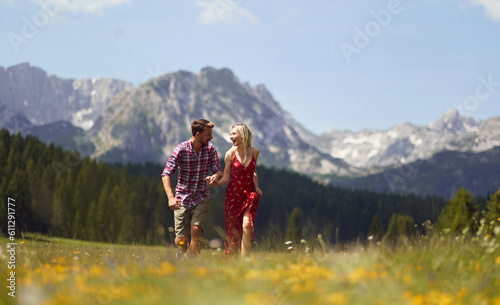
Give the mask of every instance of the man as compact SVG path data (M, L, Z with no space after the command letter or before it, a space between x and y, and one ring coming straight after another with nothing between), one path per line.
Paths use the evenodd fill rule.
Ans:
M175 234L175 243L181 253L186 252L189 234L192 238L189 246L191 254L196 255L201 251L201 237L204 223L208 215L210 203L210 194L209 183L219 180L222 176L217 150L211 142L214 123L204 119L199 119L191 123L192 136L190 140L181 143L174 149L167 162L162 174L163 185L168 199L169 206L174 212ZM179 168L175 197L171 185L171 178ZM214 174L207 177L209 166Z

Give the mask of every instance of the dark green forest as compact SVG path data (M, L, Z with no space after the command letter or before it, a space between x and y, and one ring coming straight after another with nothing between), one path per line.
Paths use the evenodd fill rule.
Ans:
M4 234L7 230L7 198L14 198L16 206L16 229L20 232L37 232L56 236L87 240L120 243L167 244L173 243L173 234L170 229L173 225L173 213L168 207L168 201L164 192L160 177L164 164L112 164L102 163L52 144L46 145L37 138L29 135L11 134L3 128L0 132L0 197L4 204L0 205L0 225ZM322 185L303 175L288 171L262 167L258 167L259 184L263 192L256 221L256 241L272 235L284 239L287 230L304 238L313 237L321 234L330 243L354 241L360 238L364 239L375 226L379 232L385 231L393 215L409 215L417 226L429 220L435 224L446 202L443 198L414 196L360 190L352 190ZM225 186L211 189L211 212L205 228L204 239L221 237L224 227L224 208ZM295 208L292 224L296 228L288 228L290 216Z

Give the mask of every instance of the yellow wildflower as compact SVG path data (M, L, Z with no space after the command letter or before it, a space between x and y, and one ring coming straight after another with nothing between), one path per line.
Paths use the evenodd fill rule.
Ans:
M412 291L405 291L402 296L403 299L411 299L413 295Z
M201 267L198 267L196 271L196 275L199 277L204 277L206 276L208 272L208 268L203 266L199 266Z
M261 277L260 273L256 270L251 269L245 276L245 279L250 280L259 280Z
M264 277L272 281L275 285L281 283L286 275L286 271L284 269L280 268L281 269L270 270L263 272Z
M475 268L474 266L475 271L479 271L479 270L481 267L481 263L477 261L475 263Z
M405 274L403 278L404 283L407 284L411 284L413 281L413 279L411 275L409 274Z
M456 301L460 301L466 296L468 291L467 287L465 287L461 288L458 292L456 297Z
M384 271L381 271L379 276L381 277L379 278L387 278L388 276L388 272L386 270L382 270Z
M418 295L413 296L411 300L411 304L414 305L422 305L426 304L426 301L424 296L420 294L416 294Z
M376 280L379 277L377 271L375 270L371 270L368 275L368 278L372 280Z
M303 293L312 292L316 286L316 280L306 280L308 281L297 282L299 283L294 283L291 287L291 291L294 293Z
M159 275L166 275L172 273L173 273L176 271L175 266L167 262L162 262L160 268L156 273Z
M364 267L360 266L361 267L357 267L352 273L347 276L348 281L351 283L355 283L363 280L367 278L368 276L368 272Z
M497 297L494 302L493 304L496 305L500 305L500 297Z
M94 266L90 269L90 273L91 275L95 275L97 276L101 274L102 272L101 268L98 266Z
M271 304L269 303L274 304L274 302L272 302L272 297L270 296L265 292L257 292L255 293L247 293L245 296L245 301L246 303L251 305L256 304L254 305Z
M454 301L452 297L449 293L441 293L440 291L436 290L431 290L427 296L427 300L431 301L431 304L442 305L450 305L454 304Z
M342 293L334 293L327 295L325 299L326 304L339 305L344 305L348 303L348 298L346 294Z

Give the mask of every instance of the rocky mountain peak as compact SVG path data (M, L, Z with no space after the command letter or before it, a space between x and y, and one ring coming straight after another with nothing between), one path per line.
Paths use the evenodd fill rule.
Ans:
M230 126L236 123L246 123L252 130L254 135L253 142L261 151L260 164L281 168L286 167L305 173L330 175L332 171L340 175L348 174L353 169L343 161L322 153L305 139L299 124L295 122L287 112L282 109L263 85L252 87L247 83L241 83L231 70L226 68L218 69L207 67L195 74L178 72L161 76L125 94L118 94L112 100L108 109L103 112L99 120L100 130L92 140L96 148L94 156L103 160L127 162L131 161L138 162L151 161L163 163L176 145L190 137L190 124L193 119L205 118L214 122L216 126L213 133L213 140L222 158L225 151L231 147L229 139Z
M334 131L325 135L329 144L322 147L323 151L328 151L332 156L341 158L351 165L366 168L379 168L389 166L397 166L401 164L429 158L435 154L444 150L477 152L484 151L499 144L498 133L492 128L487 128L483 126L493 126L494 117L485 122L477 121L469 117L461 116L456 109L449 109L442 117L426 126L418 126L407 122L394 126L387 130L378 130L354 132Z
M448 111L439 119L433 122L428 125L431 129L435 129L443 131L462 132L474 132L478 130L481 123L480 121L476 121L469 117L460 115L457 109L453 108Z
M32 125L42 125L62 121L68 121L86 130L92 127L95 120L116 93L132 89L132 83L111 79L64 79L49 75L44 71L27 63L23 63L6 69L0 68L0 104L3 110L0 114L1 120L1 126L7 126L20 115L24 116Z
M224 89L225 90L229 90L239 85L239 81L232 71L226 68L216 69L212 67L206 67L199 72L197 76L198 80L204 87Z
M22 64L15 65L7 68L6 71L10 77L11 77L18 80L35 79L40 79L44 77L47 77L47 73L43 70L37 67L33 67L28 63L20 63Z

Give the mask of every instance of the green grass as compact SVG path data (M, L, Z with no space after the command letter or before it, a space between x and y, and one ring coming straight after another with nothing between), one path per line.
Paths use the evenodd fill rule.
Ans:
M365 246L349 245L344 252L329 250L305 251L305 247L287 252L254 251L249 259L235 258L224 260L221 251L205 249L197 258L175 258L176 249L159 246L119 245L29 235L17 240L16 257L16 299L10 297L2 284L0 302L7 304L258 304L456 304L500 304L500 254L497 250L500 240L490 236L483 238L459 238L443 237L421 238L410 242L401 241L396 247L373 244ZM6 239L2 239L2 249L0 261L0 272L6 279L8 258L5 250Z

